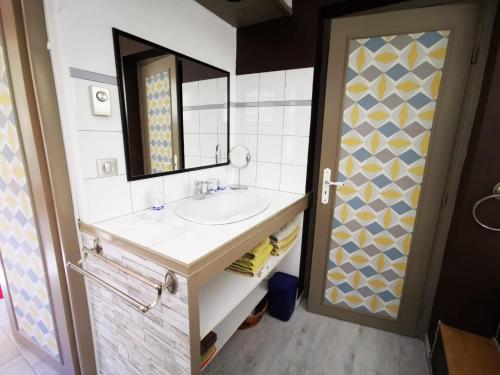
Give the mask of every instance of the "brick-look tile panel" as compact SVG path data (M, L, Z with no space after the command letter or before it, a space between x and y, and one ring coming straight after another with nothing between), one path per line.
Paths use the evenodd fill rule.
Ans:
M91 281L87 282L88 293L93 321L94 338L99 369L101 374L110 375L138 374L136 375L152 374L173 375L190 373L190 358L187 283L186 278L176 275L178 283L178 291L174 295L165 290L160 304L150 311L144 314L125 303L122 299L110 291ZM84 268L136 299L149 303L154 300L156 293L153 289L130 276L106 264L95 257L89 255ZM166 272L163 268L143 258L131 254L109 244L103 243L103 254L120 262L127 267L140 272L159 281L163 280Z

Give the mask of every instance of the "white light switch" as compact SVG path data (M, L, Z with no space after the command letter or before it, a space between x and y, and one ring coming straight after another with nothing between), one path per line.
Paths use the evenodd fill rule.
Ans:
M109 89L101 87L95 86L89 86L90 99L92 110L93 115L100 116L111 116L111 106L110 93Z

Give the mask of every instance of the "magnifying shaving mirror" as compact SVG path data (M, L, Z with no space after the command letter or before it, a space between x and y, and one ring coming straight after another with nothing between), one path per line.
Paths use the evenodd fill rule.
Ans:
M230 186L231 189L236 190L245 190L249 187L240 183L240 178L241 170L249 165L251 158L249 150L245 146L241 145L237 145L230 149L229 158L230 164L237 169L237 183Z

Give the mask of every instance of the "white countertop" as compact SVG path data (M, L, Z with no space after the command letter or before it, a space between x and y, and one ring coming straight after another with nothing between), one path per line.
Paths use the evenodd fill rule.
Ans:
M249 194L258 196L267 200L270 204L266 210L252 217L236 223L216 225L197 224L178 217L175 213L176 208L182 205L193 202L192 198L183 199L166 205L164 210L158 213L149 210L145 210L117 218L96 223L93 226L109 233L150 249L154 252L188 266L206 256L216 249L240 235L246 231L270 218L275 214L301 199L305 195L255 188L251 188L243 192L239 191L238 194ZM233 194L229 190L216 194Z

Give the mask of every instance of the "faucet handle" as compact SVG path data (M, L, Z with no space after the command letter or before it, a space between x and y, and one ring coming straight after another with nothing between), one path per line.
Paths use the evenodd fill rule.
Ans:
M216 178L211 178L207 181L208 189L208 193L214 194L218 190L219 186L219 180Z

